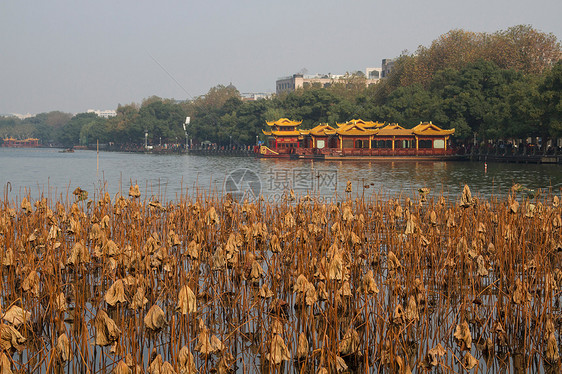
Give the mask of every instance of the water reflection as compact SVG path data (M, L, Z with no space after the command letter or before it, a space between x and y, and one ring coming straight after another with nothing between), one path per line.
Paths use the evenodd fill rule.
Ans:
M241 168L246 168L256 173L261 181L264 196L281 196L285 188L292 188L297 195L314 194L324 196L342 195L347 181L352 181L354 193L367 196L376 194L393 196L403 193L410 194L422 187L430 188L432 192L455 197L459 195L464 184L469 184L473 192L484 199L494 195L505 195L512 184L517 183L534 190L551 188L557 191L562 185L562 173L558 165L512 164L488 164L487 172L482 162L434 162L316 161L265 159L238 157L134 154L105 152L99 154L99 170L95 151L78 151L74 153L61 153L52 149L12 149L0 148L0 184L3 190L9 181L12 191L19 195L29 192L33 195L65 196L78 186L86 190L95 191L103 187L112 194L125 193L131 183L136 183L150 194L173 199L182 194L208 193L213 192L222 193L225 180L232 171Z

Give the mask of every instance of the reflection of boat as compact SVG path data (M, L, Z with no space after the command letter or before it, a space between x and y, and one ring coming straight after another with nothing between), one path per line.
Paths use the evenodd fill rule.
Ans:
M301 123L284 118L274 122L267 122L270 131L263 131L265 135L269 136L268 142L257 149L255 154L259 157L273 158L340 160L364 160L368 159L379 160L389 159L396 160L431 160L452 159L456 158L455 151L450 144L450 138L454 133L454 129L444 130L431 123L421 123L410 130L395 124L386 125L383 123L359 120L354 120L341 124L337 124L337 129L326 124L321 124L309 130L296 129Z
M74 151L74 149L72 148L67 148L69 149L60 150L59 153L73 153Z

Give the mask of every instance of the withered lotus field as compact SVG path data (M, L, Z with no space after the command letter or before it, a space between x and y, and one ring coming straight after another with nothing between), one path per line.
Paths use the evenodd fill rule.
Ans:
M560 346L562 267L562 209L558 196L548 193L531 196L515 185L506 199L477 200L467 186L456 200L434 195L425 187L413 196L354 198L351 186L338 204L322 204L308 196L301 198L289 192L286 202L269 204L262 201L238 203L227 196L185 196L166 204L144 196L135 184L127 196L111 196L104 192L89 193L79 188L67 200L0 200L0 372L169 373L242 373L477 372L560 372Z

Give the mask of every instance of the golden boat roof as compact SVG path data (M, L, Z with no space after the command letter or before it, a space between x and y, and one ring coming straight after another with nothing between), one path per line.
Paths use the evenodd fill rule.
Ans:
M307 133L304 131L295 130L291 131L284 131L274 130L268 131L262 130L263 134L269 136L280 136L278 137L289 136L293 137L296 136L300 136Z
M378 129L367 128L363 126L356 122L349 122L346 124L344 124L337 129L336 132L338 135L342 135L344 136L348 135L352 136L369 136L377 134Z
M286 118L281 118L276 121L266 121L266 124L271 127L274 126L287 127L291 127L300 125L303 121L293 121Z
M427 123L421 123L413 128L412 131L415 135L428 136L442 136L453 135L455 131L455 128L447 130L442 129L431 122Z
M412 136L413 134L412 130L410 129L406 129L401 126L397 124L390 124L379 130L380 131L376 134L379 136Z
M309 130L308 131L309 134L315 136L320 136L333 135L336 133L336 129L335 129L328 124L326 123L324 124L320 124L313 128Z
M377 122L373 121L365 121L361 119L353 119L345 123L337 123L337 127L342 127L351 124L356 124L366 129L376 128L380 128L384 126L384 123Z

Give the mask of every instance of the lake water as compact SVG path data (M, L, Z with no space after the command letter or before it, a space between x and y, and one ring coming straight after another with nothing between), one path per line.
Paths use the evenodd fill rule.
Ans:
M0 184L3 195L12 198L29 194L33 199L42 196L53 198L70 196L77 186L91 193L90 197L96 196L102 187L113 196L119 192L127 196L130 184L138 184L144 197L157 196L162 200L173 200L182 195L232 192L238 199L260 195L272 202L282 200L286 191L292 188L297 196L309 194L328 201L344 195L347 182L351 181L354 195L394 197L402 193L411 196L421 187L431 188L431 194L444 194L452 198L458 198L465 183L469 185L473 193L481 198L506 194L514 183L518 183L529 189L558 191L562 186L562 167L554 165L489 163L486 170L483 162L380 162L279 160L248 157L137 154L127 153L99 152L99 164L96 151L77 151L73 153L60 153L55 149L18 149L0 148Z

